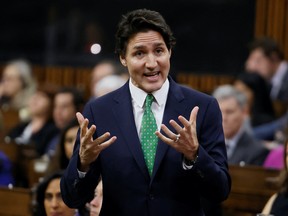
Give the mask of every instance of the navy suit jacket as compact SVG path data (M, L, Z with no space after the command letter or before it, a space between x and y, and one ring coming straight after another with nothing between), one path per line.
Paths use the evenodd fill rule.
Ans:
M92 199L100 174L103 181L103 203L100 216L121 216L158 216L162 215L197 216L203 215L203 210L200 201L201 197L212 202L220 202L226 199L230 191L231 182L228 170L227 159L222 126L222 119L218 104L214 98L194 90L178 85L170 78L170 86L163 119L163 123L172 130L168 120L174 119L178 121L177 116L182 115L188 120L193 106L200 106L197 118L197 135L200 144L197 163L191 170L184 170L182 166L183 155L159 139L153 173L150 178L145 162L135 124L128 82L118 90L90 102L85 106L83 114L90 120L90 124L95 124L97 128L94 138L99 136L108 131L117 137L117 141L101 152L96 161L91 164L90 169L84 178L80 179L77 171L79 144L79 135L76 141L74 153L64 175L61 180L61 191L64 202L70 207L77 208Z

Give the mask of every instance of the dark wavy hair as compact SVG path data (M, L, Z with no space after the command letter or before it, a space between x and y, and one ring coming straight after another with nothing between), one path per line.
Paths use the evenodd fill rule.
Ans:
M236 78L236 80L243 82L253 93L254 97L253 103L251 109L251 120L252 126L256 126L273 121L275 118L275 113L273 103L270 97L268 86L264 78L262 77L257 73L252 73L244 72L239 74Z
M46 216L46 213L44 204L45 196L45 192L50 182L55 179L60 179L63 175L63 171L57 171L52 174L47 176L37 185L36 190L36 200L35 215L40 216Z
M162 36L168 49L172 49L176 42L176 41L170 28L160 13L158 12L146 9L138 9L127 13L127 14L123 15L118 25L118 29L115 36L116 38L116 42L115 53L122 56L125 56L128 42L131 37L140 32L145 32L149 30L153 30L159 32Z
M257 38L254 40L249 44L248 45L249 52L251 52L257 49L261 49L266 57L271 58L272 58L273 54L277 54L276 55L280 61L284 59L284 55L282 50L280 48L278 43L273 39L269 37L263 36L258 38Z
M56 148L55 154L54 155L50 163L46 172L46 174L50 174L56 171L57 170L65 170L69 163L70 158L67 158L65 151L65 146L64 148L65 141L65 137L68 130L75 127L80 127L76 118L73 118L66 126L66 127L61 130L61 132L59 142Z

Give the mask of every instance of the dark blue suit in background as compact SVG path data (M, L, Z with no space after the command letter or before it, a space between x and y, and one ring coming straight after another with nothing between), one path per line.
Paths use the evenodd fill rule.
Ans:
M197 163L191 170L184 170L182 166L183 155L160 140L158 144L153 173L150 179L144 159L135 124L128 81L122 88L86 104L83 115L90 120L90 124L96 124L95 138L108 131L113 136L117 136L117 141L101 152L96 161L92 164L84 179L79 179L77 169L79 145L79 135L75 146L74 153L64 176L61 181L61 190L64 201L71 207L79 207L93 198L98 179L101 173L103 181L103 201L101 216L189 216L199 216L204 214L200 201L200 197L212 202L220 202L227 198L231 184L227 166L227 159L223 134L221 113L215 99L207 95L179 85L169 78L170 86L163 119L163 123L173 131L175 130L169 125L169 120L173 119L178 122L178 116L182 115L189 120L191 110L196 106L200 107L197 118L197 135L200 144Z

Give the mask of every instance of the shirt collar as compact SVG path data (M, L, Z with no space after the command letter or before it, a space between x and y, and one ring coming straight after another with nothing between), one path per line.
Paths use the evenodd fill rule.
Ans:
M139 107L143 107L147 94L146 92L141 89L137 87L132 83L131 79L130 77L129 83L129 87L131 95L132 98ZM166 102L169 89L169 82L168 77L160 89L152 93L158 105L161 106Z
M242 125L238 132L234 135L235 136L229 139L225 139L225 142L228 143L229 143L229 148L234 149L236 146L240 138L244 132L245 130L244 125Z
M271 82L276 85L279 83L281 83L284 77L287 70L288 66L287 62L283 61L282 61L279 66L275 74L272 78L272 81Z

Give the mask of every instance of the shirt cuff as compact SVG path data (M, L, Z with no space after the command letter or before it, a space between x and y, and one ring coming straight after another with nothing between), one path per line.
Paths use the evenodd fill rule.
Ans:
M77 168L78 175L80 179L86 178L85 177L87 172L85 172L79 171Z
M182 166L185 171L186 170L191 170L194 166L197 161L198 157L198 156L197 154L195 160L191 161L189 161L185 160L185 158L183 155Z
M186 164L184 158L183 158L182 162L182 166L184 170L191 170L192 169L194 165L190 165L190 166Z

